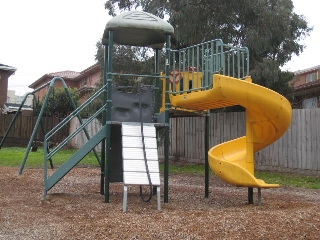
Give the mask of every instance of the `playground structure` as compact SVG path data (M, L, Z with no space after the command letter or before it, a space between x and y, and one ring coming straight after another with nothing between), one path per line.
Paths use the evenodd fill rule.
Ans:
M105 52L104 75L103 86L85 102L77 108L63 121L46 134L44 141L44 199L49 190L58 182L92 150L101 142L102 148L100 159L101 165L101 178L100 191L105 197L105 202L109 202L109 184L113 182L124 182L124 211L126 211L127 197L127 185L147 185L157 187L158 209L160 209L160 185L158 159L155 134L148 136L153 139L148 141L144 131L146 126L155 130L164 129L164 202L168 203L169 149L169 117L201 115L205 117L205 149L207 153L205 161L205 197L209 197L209 168L224 181L235 186L248 187L248 202L253 204L253 188L258 188L258 201L261 202L261 188L270 188L279 187L279 184L269 184L254 177L254 153L277 140L288 129L291 119L291 105L284 97L273 91L253 83L249 76L249 52L247 48L230 46L218 39L177 50L170 49L170 37L174 32L172 25L151 14L139 11L131 11L116 16L107 23L102 40ZM246 110L246 136L219 145L209 149L209 110L241 104ZM155 54L155 70L151 75L113 72L113 50L114 44L144 47L153 47ZM102 129L92 137L88 136L88 141L68 160L48 177L47 162L71 139L80 132L85 131L87 124L102 114ZM99 97L104 99L102 105L85 123L79 118L81 126L51 151L47 151L48 143L55 133ZM113 86L115 76L130 77L139 80L136 93L131 91L133 87ZM128 126L134 128L135 134L128 135L124 130ZM153 86L143 85L143 81L153 79ZM161 59L162 49L165 44L164 60ZM165 66L160 67L162 61Z

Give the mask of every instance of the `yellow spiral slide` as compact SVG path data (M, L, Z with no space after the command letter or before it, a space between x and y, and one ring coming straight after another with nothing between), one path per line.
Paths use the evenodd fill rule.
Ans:
M186 93L181 95L171 96L171 104L176 107L199 110L205 110L219 108L229 106L240 105L246 108L246 135L242 137L220 144L210 149L208 153L209 163L211 170L219 177L227 183L237 186L247 187L270 188L280 187L278 184L269 184L260 179L255 178L254 173L254 152L258 151L271 144L283 135L289 126L291 121L292 108L287 99L281 95L267 88L252 83L250 76L243 80L238 79L222 75L215 74L213 77L213 87L209 90Z

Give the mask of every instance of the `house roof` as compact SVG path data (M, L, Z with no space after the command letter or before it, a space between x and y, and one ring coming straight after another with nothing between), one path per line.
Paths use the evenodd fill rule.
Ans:
M96 72L100 70L101 68L99 63L98 62L93 65L89 67L82 71L81 72L76 78L75 76L75 80L79 80L81 77L86 76L94 72Z
M0 70L2 70L14 72L17 70L16 68L6 65L0 63Z
M28 86L30 88L37 88L35 87L39 84L38 83L45 79L49 78L58 77L64 78L70 80L77 80L82 77L82 76L98 70L101 68L98 62L80 72L72 71L68 70L50 73L48 73L44 75L40 78Z
M93 65L87 68L81 72L81 74L97 70L98 69L100 69L100 66L98 62Z
M32 88L34 89L38 84L39 83L43 80L48 78L59 77L64 78L70 80L72 80L81 74L82 73L74 71L67 70L63 71L50 73L48 73L44 75L34 82L27 87Z
M48 73L47 75L54 77L70 78L74 78L80 75L80 73L75 71L65 70L67 71L62 71L58 72Z
M313 81L294 87L295 94L296 96L308 94L319 92L320 92L320 79L316 79L318 80Z
M320 79L313 81L303 84L300 85L295 87L295 89L308 88L312 87L316 85L320 85Z
M306 74L306 73L315 71L319 69L320 69L320 65L319 65L305 69L296 71L295 73L294 71L294 75L299 75Z
M11 103L4 103L4 108L7 112L11 112L16 111L18 110L21 104ZM23 105L21 109L22 110L33 110L31 106L25 105Z

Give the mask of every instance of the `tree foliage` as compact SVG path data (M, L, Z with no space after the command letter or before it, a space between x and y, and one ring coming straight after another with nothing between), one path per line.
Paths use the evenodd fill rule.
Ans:
M154 62L155 60L151 49L146 47L142 48L143 47L139 47L120 45L114 45L113 50L113 72L118 73L143 74L152 74L154 71ZM128 86L129 85L135 85L136 80L135 77L113 76L113 84L116 85ZM102 64L104 61L103 54L103 47L100 41L97 45L98 50L96 55L96 59ZM148 80L145 84L151 84ZM102 70L104 66L102 65Z
M168 22L173 25L175 32L173 39L173 47L187 46L214 39L221 38L225 43L240 46L246 46L251 50L253 59L260 61L264 58L269 58L276 61L281 65L290 60L292 55L301 53L304 46L298 42L310 33L311 29L308 25L304 16L300 16L293 12L293 5L292 0L244 0L240 1L210 0L185 0L175 1L153 0L136 0L132 1L116 0L108 0L104 6L108 9L110 15L114 16L117 11L131 10L141 8L145 11L152 13L160 17L169 16Z
M279 67L290 61L293 55L298 55L303 51L304 47L299 41L309 35L312 28L308 26L307 22L304 16L294 13L292 0L243 0L239 1L213 0L181 0L177 1L155 0L108 0L105 4L106 9L108 9L111 16L114 16L117 12L136 9L141 9L156 15L161 18L168 17L168 21L175 28L175 33L171 40L173 48L177 49L214 39L222 39L223 42L234 46L247 46L250 52L250 68L254 81L264 86L273 87L278 87L278 84L273 84L281 78ZM281 93L281 88L275 90Z
M60 87L61 88L54 88L53 90L48 97L47 104L46 103L45 109L44 116L54 116L60 118L64 118L70 114L74 109L72 104L64 88ZM70 93L72 99L75 104L78 105L79 97L79 93L77 89L73 88L67 88ZM45 95L40 103L41 107L44 103Z

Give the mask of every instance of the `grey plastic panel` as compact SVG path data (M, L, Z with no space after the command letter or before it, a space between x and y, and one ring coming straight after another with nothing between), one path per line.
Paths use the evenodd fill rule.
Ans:
M138 93L134 92L126 92L131 87L119 87L113 86L112 91L112 105L113 103L111 114L111 121L128 122L136 122L140 123L140 112L139 97ZM142 91L141 97L142 113L142 122L147 123L152 123L153 111L152 104L153 100L153 96L151 86L143 86Z

